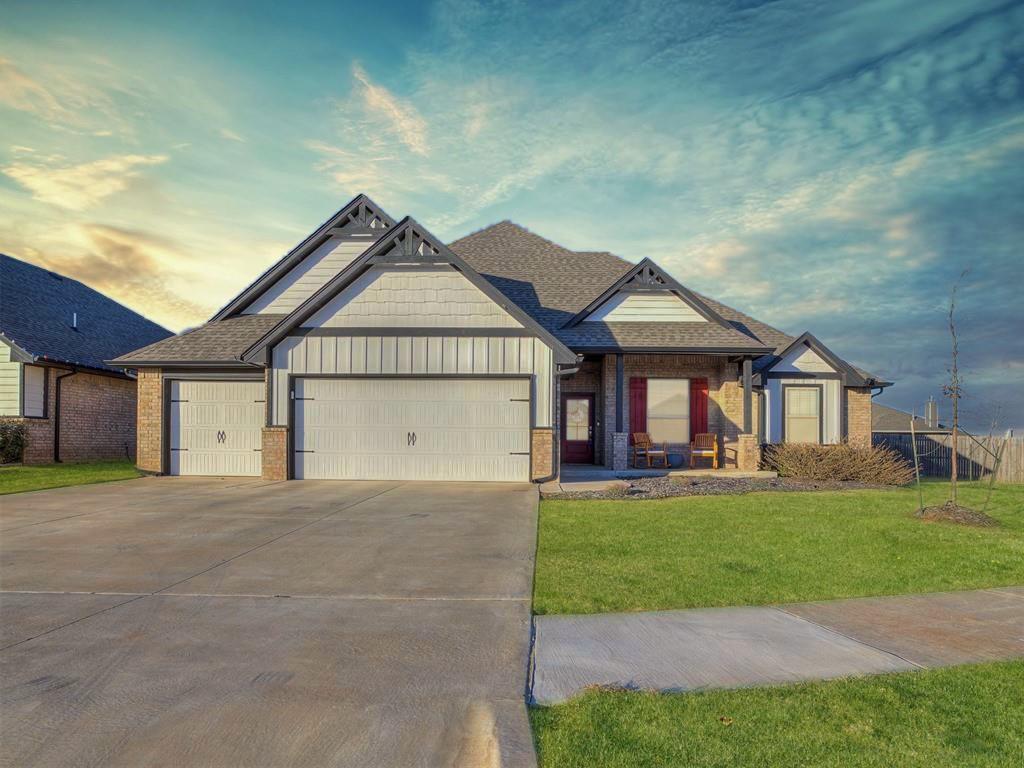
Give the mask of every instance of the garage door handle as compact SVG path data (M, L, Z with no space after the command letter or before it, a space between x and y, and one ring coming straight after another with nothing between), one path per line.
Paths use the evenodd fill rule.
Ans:
M410 431L407 435L407 446L415 446L416 442L416 433Z

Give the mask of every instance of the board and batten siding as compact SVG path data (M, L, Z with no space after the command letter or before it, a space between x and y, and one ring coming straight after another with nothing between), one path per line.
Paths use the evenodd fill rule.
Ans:
M0 416L21 416L21 363L11 359L11 348L5 343L0 341Z
M488 337L484 328L479 336L309 336L288 338L275 347L273 358L273 424L284 425L288 423L288 376L305 374L410 375L515 375L528 374L532 376L533 426L550 427L552 423L552 399L553 353L547 345L535 338L527 336Z
M822 409L824 444L840 443L842 435L841 419L842 415L841 403L842 387L839 379L769 378L765 387L766 413L768 414L766 443L777 443L782 441L782 426L783 412L782 385L809 386L819 386L822 390Z
M401 270L373 269L361 276L303 324L304 327L409 328L522 328L521 324L455 269L438 267Z
M243 311L243 314L289 313L312 295L373 244L375 237L350 235L331 238L301 261Z
M612 297L584 320L595 322L707 322L707 320L692 307L673 293L619 293Z

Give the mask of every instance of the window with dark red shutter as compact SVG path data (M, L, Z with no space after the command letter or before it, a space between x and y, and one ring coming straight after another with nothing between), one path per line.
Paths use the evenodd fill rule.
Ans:
M694 435L708 432L708 380L704 378L695 378L690 380L690 413L691 441Z
M647 379L643 377L630 377L630 423L629 428L630 434L629 443L633 443L632 433L647 432Z

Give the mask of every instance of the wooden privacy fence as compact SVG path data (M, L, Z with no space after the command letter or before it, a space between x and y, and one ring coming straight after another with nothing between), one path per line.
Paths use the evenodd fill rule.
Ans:
M981 437L973 439L965 434L958 437L958 474L961 479L978 480L989 476L997 461L989 452L999 454L1002 450L1001 461L996 477L997 482L1024 483L1024 438ZM952 436L939 434L920 434L916 436L918 457L922 476L949 478L951 472ZM886 446L899 452L912 465L914 461L912 437L909 433L874 433L873 444L877 446Z

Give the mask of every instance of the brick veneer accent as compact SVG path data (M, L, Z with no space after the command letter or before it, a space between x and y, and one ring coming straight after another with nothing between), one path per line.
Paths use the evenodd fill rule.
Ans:
M47 401L45 418L8 419L23 423L26 428L26 442L23 461L26 465L54 462L54 433L55 429L57 378L61 376L60 460L70 462L101 459L134 458L136 439L136 383L131 379L77 372L69 376L69 369L49 368L47 372Z
M872 408L871 390L866 388L848 388L845 390L846 404L845 410L847 421L847 440L852 445L867 447L871 446L872 430L871 412Z
M262 434L262 479L270 481L288 480L288 427L282 426L263 427Z
M163 407L164 391L162 370L157 369L139 369L137 383L137 453L136 464L140 470L157 473L163 472Z
M697 355L626 354L624 358L624 396L623 433L630 433L628 390L630 378L635 376L654 377L704 378L708 379L708 430L718 436L720 452L720 466L736 467L738 438L743 429L743 389L738 379L739 366L720 357ZM604 450L603 465L610 468L614 468L612 439L615 423L615 354L604 356L603 373ZM669 444L670 453L681 455L684 465L689 465L689 446ZM753 424L757 424L757 401L754 397Z
M738 435L736 455L736 468L740 470L749 471L754 471L759 469L761 458L761 448L756 435L745 433Z
M541 480L552 476L553 472L552 466L553 432L552 428L533 428L531 434L532 480Z

